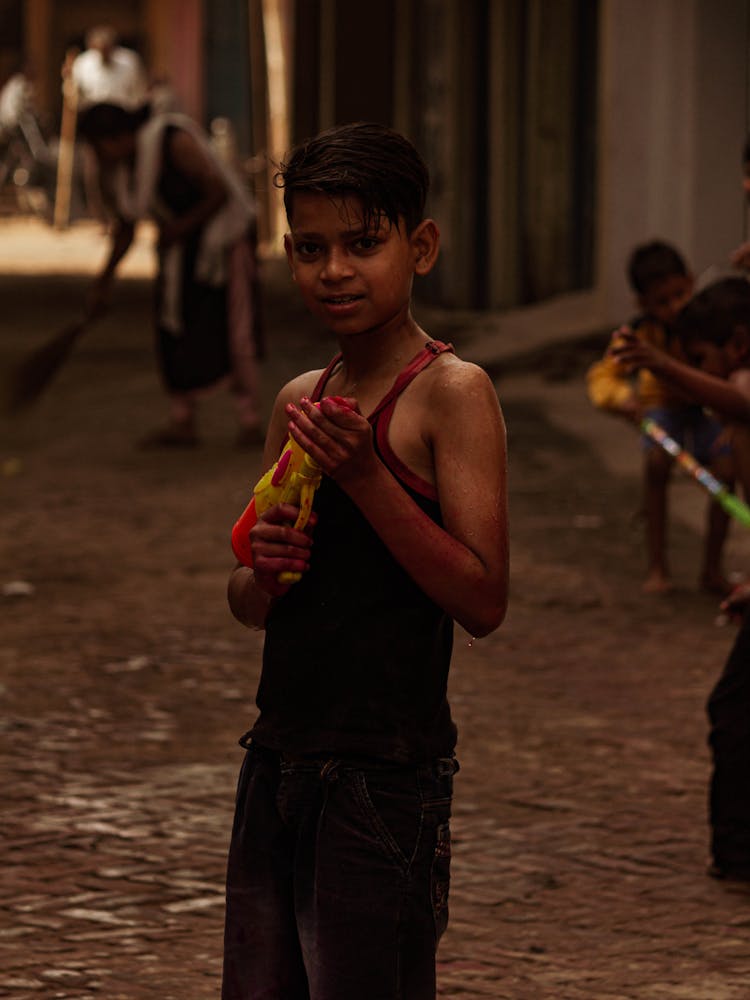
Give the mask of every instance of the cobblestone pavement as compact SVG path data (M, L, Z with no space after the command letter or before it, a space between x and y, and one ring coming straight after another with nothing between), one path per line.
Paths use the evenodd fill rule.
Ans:
M229 567L228 530L256 476L259 455L232 449L232 412L221 395L205 404L204 445L194 453L160 455L135 451L132 441L161 418L163 404L151 357L148 284L136 276L120 286L111 316L83 340L56 383L34 411L0 424L0 566L3 862L0 901L0 997L208 1000L218 996L221 951L223 872L240 751L235 739L252 721L262 636L238 627L225 609L224 588ZM552 381L544 357L524 375L498 375L510 439L513 555L511 612L501 631L476 643L459 633L451 685L462 769L456 780L451 920L439 956L440 997L526 1000L730 1000L750 998L750 892L707 879L705 698L731 643L731 629L715 627L715 601L694 591L701 540L685 521L672 528L678 590L670 599L648 600L637 591L641 564L637 478L606 472L589 438L568 433L570 411L583 408L579 357ZM74 313L86 286L80 275L1 276L0 363L3 367ZM331 345L314 337L283 287L269 281L267 400L286 373L325 359ZM612 448L628 450L624 431L612 421ZM680 484L675 491L676 507L694 488ZM459 347L465 335L442 320Z

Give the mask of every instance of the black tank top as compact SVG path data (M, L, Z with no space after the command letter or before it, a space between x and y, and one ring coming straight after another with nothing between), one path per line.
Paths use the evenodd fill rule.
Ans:
M256 701L261 713L249 735L261 745L292 754L325 754L363 756L394 761L421 762L452 753L457 737L446 695L453 631L453 620L421 590L395 560L357 507L331 478L324 476L313 503L318 516L309 571L272 607L267 620L262 672ZM451 346L431 340L402 373L369 418L373 427L376 451L407 492L434 522L442 524L436 490L401 464L388 446L387 429L397 399L415 375ZM331 362L319 381L312 399L319 399L340 355Z

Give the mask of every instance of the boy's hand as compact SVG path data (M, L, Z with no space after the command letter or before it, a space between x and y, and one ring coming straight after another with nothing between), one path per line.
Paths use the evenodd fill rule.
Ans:
M634 371L639 368L646 368L654 372L662 370L669 363L669 355L642 340L636 332L626 325L621 327L613 333L608 350L608 353L626 366L630 372Z
M342 486L347 480L369 476L377 459L372 442L372 429L368 420L362 415L355 398L325 397L318 408L306 397L302 398L299 407L289 403L285 409L289 420L289 431L302 448L319 464L323 471Z
M303 573L308 569L312 542L310 535L293 528L299 512L298 508L290 504L276 504L263 513L250 532L253 555L254 578L258 586L273 597L279 597L286 593L293 584L278 582L279 574L285 572ZM316 515L312 514L307 526L314 527Z
M730 256L730 261L733 266L747 270L750 270L750 242L745 242L738 247Z
M720 610L726 614L730 619L736 620L740 618L750 604L750 583L741 584L734 588L725 600L720 604Z

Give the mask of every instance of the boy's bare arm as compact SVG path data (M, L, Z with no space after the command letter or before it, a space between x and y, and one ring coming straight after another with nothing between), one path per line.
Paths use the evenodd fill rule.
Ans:
M726 379L706 373L673 357L665 352L638 340L626 327L614 333L611 353L624 363L636 368L644 367L682 389L698 402L715 410L717 414L732 421L750 423L750 371L743 370Z
M318 410L308 402L287 408L296 438L358 506L393 555L425 593L474 636L486 635L500 625L506 612L508 588L507 471L505 427L493 385L484 372L474 366L459 362L445 366L433 385L423 412L418 416L424 437L432 444L436 482L445 527L438 526L410 497L373 451L371 426L361 414L328 400Z

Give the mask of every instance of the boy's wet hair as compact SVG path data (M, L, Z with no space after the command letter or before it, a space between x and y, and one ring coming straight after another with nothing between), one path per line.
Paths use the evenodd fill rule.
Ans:
M739 325L750 329L750 281L740 276L732 276L718 281L708 286L693 297L678 315L675 325L675 330L682 344L686 345L698 341L706 341L721 347L727 343Z
M336 199L352 195L361 201L365 228L376 226L384 218L397 227L402 217L408 234L423 220L425 203L429 187L429 173L424 162L412 143L399 133L376 123L358 122L328 129L296 146L281 165L275 179L276 186L284 188L284 202L288 220L292 216L294 196L299 192L320 193Z
M90 106L79 114L77 122L77 131L82 138L90 142L94 142L98 140L115 138L130 133L135 133L145 121L149 118L151 111L149 103L133 110L128 110L121 106L108 103L99 103Z
M647 294L653 285L675 275L687 276L689 272L685 260L677 250L669 244L661 241L652 241L635 248L629 259L627 269L628 279L632 289L639 295Z

